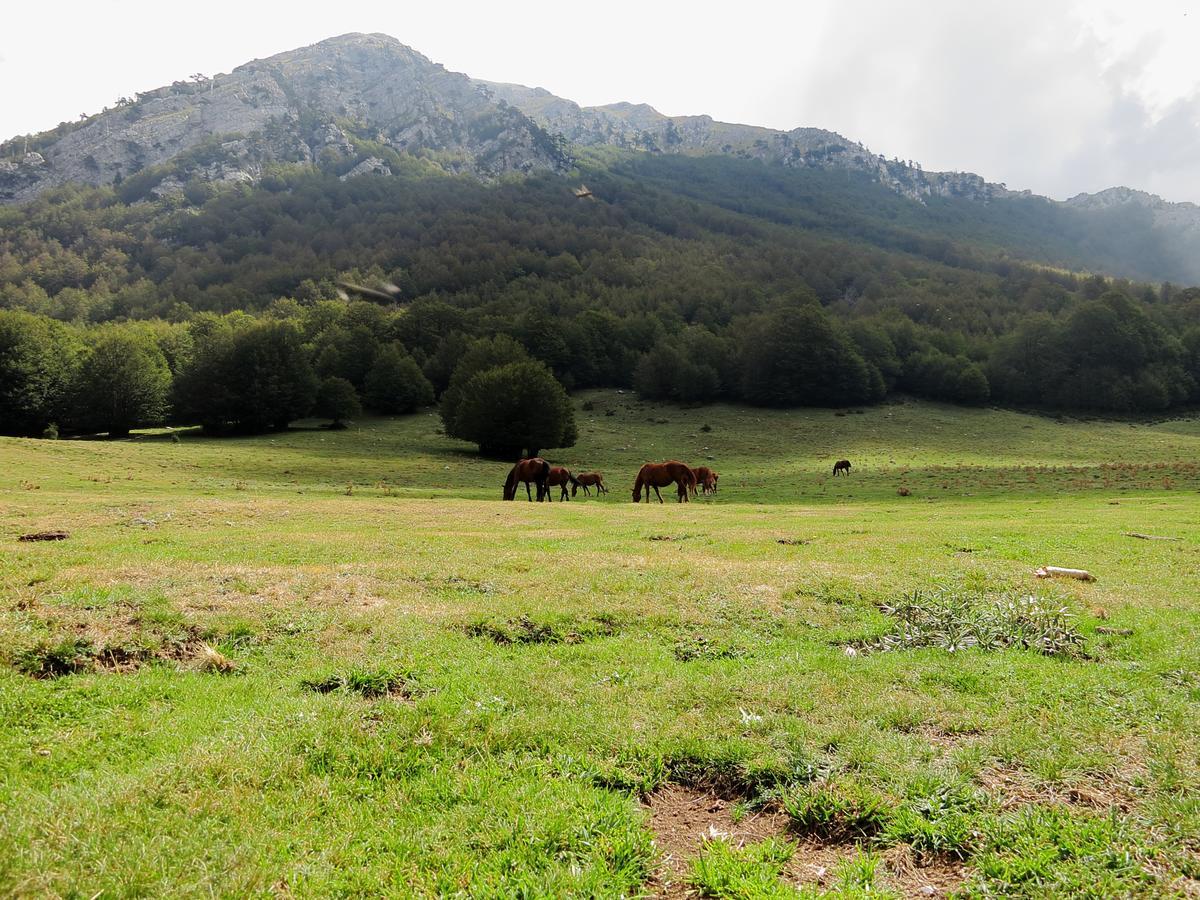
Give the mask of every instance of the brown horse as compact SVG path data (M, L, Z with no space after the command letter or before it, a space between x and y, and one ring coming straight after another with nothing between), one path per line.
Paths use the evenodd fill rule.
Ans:
M504 485L503 500L508 501L515 500L518 484L523 481L526 487L528 499L532 502L532 497L529 486L531 482L537 485L537 499L540 503L549 493L547 482L550 471L550 466L545 460L539 457L521 459L511 470Z
M709 467L703 466L691 469L695 482L691 490L692 495L695 496L697 487L700 487L705 495L711 494L716 492L719 475Z
M591 473L582 473L576 478L576 482L571 489L573 497L581 486L586 496L591 496L588 489L590 485L596 487L597 495L609 493L603 482L603 476L597 472Z
M668 461L663 463L647 463L639 470L633 491L633 502L640 502L643 487L649 500L649 490L653 489L660 502L664 502L658 489L674 482L677 486L677 502L689 502L689 493L695 487L695 478L689 466L677 461Z
M552 502L550 487L559 486L561 490L560 500L571 500L568 491L568 484L575 486L579 483L574 475L564 467L550 467L547 481L547 500Z
M849 460L843 459L836 462L833 468L833 475L836 476L840 474L844 474L848 476L850 474L851 464Z

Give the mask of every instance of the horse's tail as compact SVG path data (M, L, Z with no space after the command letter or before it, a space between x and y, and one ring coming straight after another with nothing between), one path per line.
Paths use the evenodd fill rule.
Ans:
M548 480L551 468L550 464L546 461L542 460L537 482L539 496L537 500L542 501L543 496L549 496L549 489Z
M511 469L504 486L504 490L503 499L507 501L514 500L516 491L517 477L519 463Z

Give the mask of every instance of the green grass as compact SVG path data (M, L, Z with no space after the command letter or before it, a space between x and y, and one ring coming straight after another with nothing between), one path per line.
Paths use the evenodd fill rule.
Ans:
M237 440L145 435L124 443L0 440L0 896L344 894L620 897L645 891L657 859L641 797L666 780L717 785L755 805L779 805L793 817L794 831L759 849L709 846L694 862L694 883L716 896L776 896L791 890L782 862L799 839L849 841L850 852L829 889L842 896L888 888L879 860L895 847L968 865L967 894L1156 895L1194 889L1200 876L1198 592L1200 585L1200 422L1083 423L906 402L849 414L657 407L604 391L580 417L581 442L553 461L606 474L610 497L555 505L499 502L505 464L479 459L439 434L437 417L367 420L342 433L308 430ZM890 608L915 594L963 600L972 617L991 600L1039 593L1082 637L1080 651L1053 655L1000 641L950 652L941 645L850 653L895 632ZM722 475L717 497L688 504L631 504L628 491L640 462L670 457L712 464ZM1038 584L1031 571L1042 563L1089 568L1097 582ZM17 543L18 534L56 527L72 533L61 543ZM237 665L225 675L202 665L205 643ZM854 461L852 477L832 479L828 469L841 456ZM1131 540L1125 531L1179 539Z

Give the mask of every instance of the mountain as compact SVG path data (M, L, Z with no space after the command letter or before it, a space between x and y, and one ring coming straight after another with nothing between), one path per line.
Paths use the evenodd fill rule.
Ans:
M799 128L785 132L762 127L719 122L708 116L666 116L646 104L619 103L596 107L583 107L541 89L494 82L480 82L498 98L521 110L549 131L562 135L571 143L583 146L608 145L630 150L697 155L723 155L778 164L792 168L841 169L864 173L900 195L919 201L932 197L957 197L980 201L1022 195L970 173L925 172L917 165L887 159L835 133L817 128Z
M464 175L484 183L536 174L595 178L607 171L652 181L665 191L741 213L943 260L979 256L1137 279L1200 284L1200 208L1121 187L1059 202L987 181L973 173L924 171L919 164L884 157L841 135L814 127L785 131L716 121L708 116L666 116L644 103L584 107L539 88L477 80L451 72L385 34L349 34L241 66L227 74L182 81L119 101L116 107L29 138L13 138L0 146L0 203L23 203L66 184L113 186L122 202L156 201L201 206L212 193L237 185L262 185L290 167L306 167L346 179L363 175Z
M450 72L389 36L352 34L242 65L229 74L172 84L120 101L117 107L41 135L28 144L16 138L0 149L0 201L25 201L52 187L74 182L106 186L151 167L183 159L167 189L194 177L217 182L255 182L271 162L312 162L323 156L351 160L360 155L355 145L370 142L408 154L433 156L444 170L490 177L513 172L566 169L570 162L557 141L516 109L497 103L466 76Z

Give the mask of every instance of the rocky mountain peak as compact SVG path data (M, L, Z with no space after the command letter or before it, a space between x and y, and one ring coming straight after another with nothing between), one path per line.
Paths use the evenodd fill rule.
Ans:
M490 178L508 173L565 168L570 162L557 141L518 109L500 104L465 75L449 71L391 37L379 34L348 34L242 65L227 74L181 81L124 99L112 108L31 139L28 154L21 139L0 146L0 201L21 201L63 183L113 184L164 166L163 180L255 181L270 162L324 163L346 171L383 149L427 158L448 171Z

